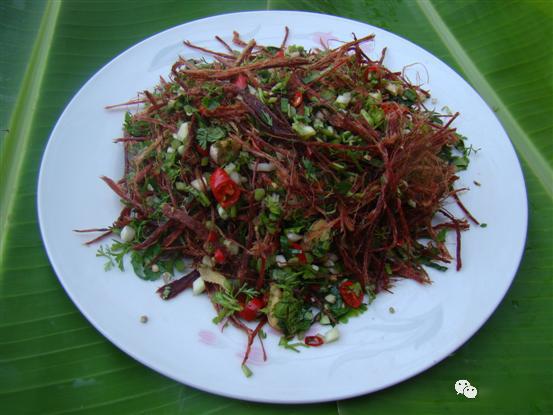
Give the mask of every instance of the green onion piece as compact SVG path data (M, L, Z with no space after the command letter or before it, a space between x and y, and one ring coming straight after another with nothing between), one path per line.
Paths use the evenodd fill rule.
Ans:
M346 167L344 164L336 162L332 162L331 165L334 169L339 171L343 171L347 168Z
M178 191L185 191L193 195L204 207L208 207L211 206L211 202L207 195L204 193L198 190L193 187L181 182L176 182L175 185Z
M317 133L316 132L314 128L308 125L299 122L295 122L292 124L292 128L300 137L305 139L313 136Z
M361 109L360 113L368 124L372 126L374 126L374 123L368 112L364 109Z
M242 364L241 368L245 376L249 378L250 377L254 374L253 373L245 364Z
M281 111L286 114L288 114L289 108L290 107L289 102L287 98L282 98L280 102Z
M254 199L259 202L260 200L261 202L264 198L266 193L264 189L262 188L258 188L254 190Z
M416 102L418 99L418 97L417 92L411 89L406 89L403 94L406 99L410 101Z

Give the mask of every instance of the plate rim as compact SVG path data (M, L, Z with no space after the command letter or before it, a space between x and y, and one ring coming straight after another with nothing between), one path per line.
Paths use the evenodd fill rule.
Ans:
M367 395L396 385L419 375L444 360L452 353L464 346L488 321L503 301L517 274L525 251L528 235L528 196L525 178L521 163L512 141L500 120L495 113L491 112L497 121L500 128L507 138L507 144L514 155L517 162L515 167L517 175L521 180L521 187L522 193L520 197L524 199L522 204L523 210L520 214L523 220L524 236L515 261L516 265L509 277L509 282L501 292L497 302L490 308L490 312L485 314L479 323L471 327L464 339L457 346L433 359L410 373L383 384L378 387L361 390L357 389L350 393L344 393L318 399L286 398L278 400L233 393L213 389L208 386L196 384L192 381L182 381L165 372L165 370L152 366L123 344L118 341L115 337L107 334L104 329L89 312L79 306L79 304L61 276L60 269L46 242L47 238L44 227L44 210L41 202L42 190L44 186L44 174L46 162L55 136L62 120L72 105L80 96L86 88L92 82L118 59L123 55L147 42L151 39L165 33L190 24L212 20L225 16L236 16L257 14L264 15L287 13L302 15L313 15L324 18L330 18L364 25L371 29L376 28L407 43L412 47L418 48L438 60L458 76L466 86L474 92L491 111L490 105L466 79L455 69L431 52L414 42L402 36L381 27L362 21L330 14L306 11L280 9L276 10L255 10L216 14L197 19L190 20L184 23L170 27L146 37L129 47L121 51L107 62L82 84L78 90L66 104L50 133L41 158L36 190L36 203L40 234L45 251L58 280L66 293L78 310L99 333L121 351L150 369L178 383L209 393L229 398L253 402L277 404L306 404L336 401Z

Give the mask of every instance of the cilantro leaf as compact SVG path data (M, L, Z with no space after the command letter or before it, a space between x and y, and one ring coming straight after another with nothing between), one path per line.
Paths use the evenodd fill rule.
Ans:
M289 287L285 287L282 291L282 297L275 305L273 311L274 315L278 320L283 332L286 336L290 336L307 331L311 325L312 320L305 317L308 310L302 299L296 297L293 290Z
M114 240L112 245L109 247L101 246L98 250L96 254L97 257L103 257L107 259L107 261L104 265L104 270L107 271L111 270L115 265L122 271L124 271L124 265L123 260L125 255L130 251L131 247L130 243L126 243Z
M125 131L130 135L134 137L140 137L148 135L150 131L150 126L148 122L144 121L136 121L130 112L126 112L125 116L124 127Z
M211 97L207 96L203 98L202 99L202 104L205 108L209 110L213 110L220 106L220 103L218 99Z
M203 149L207 149L208 143L213 143L221 140L226 137L226 131L222 127L218 126L212 126L210 127L201 127L197 129L196 133L196 137L199 144Z
M263 111L261 113L261 118L263 122L270 126L274 125L273 124L273 121L271 117L267 112Z
M156 263L158 269L155 272L152 268L152 262L158 255L161 249L160 245L155 245L143 251L133 251L131 255L131 264L136 275L145 280L156 280L160 277L162 273L168 271L162 261Z
M316 181L319 171L314 165L312 161L306 158L302 158L302 163L304 167L306 170L306 175L305 173L306 178L310 181Z

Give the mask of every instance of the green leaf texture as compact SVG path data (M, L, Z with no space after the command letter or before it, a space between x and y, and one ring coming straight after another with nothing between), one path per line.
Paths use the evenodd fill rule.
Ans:
M553 77L553 7L551 2L471 1L288 0L246 1L189 0L129 1L89 0L40 1L5 0L0 3L0 131L0 156L0 408L4 414L267 414L486 414L551 414L553 382L553 244ZM213 14L256 9L292 9L334 14L367 22L398 34L422 46L452 66L478 90L503 123L522 161L529 195L529 231L525 255L511 290L490 320L471 340L441 363L415 378L380 392L350 400L317 405L287 406L254 404L214 396L183 386L146 368L115 348L86 321L64 292L51 269L39 235L35 209L36 181L41 155L50 132L66 104L84 82L115 55L144 38L169 27ZM468 400L455 394L453 384L459 378L469 379L479 390L476 400ZM300 381L309 382L309 373Z

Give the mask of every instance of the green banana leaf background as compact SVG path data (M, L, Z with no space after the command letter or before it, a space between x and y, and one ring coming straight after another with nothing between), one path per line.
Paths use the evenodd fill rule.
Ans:
M160 0L156 1L64 0L0 0L0 411L4 414L256 414L390 414L553 414L553 2L410 0L239 0ZM67 103L88 78L120 52L144 38L162 30L195 19L220 13L263 9L294 9L333 14L359 20L388 30L413 41L445 61L471 83L493 109L507 131L522 162L527 186L530 217L526 251L513 285L494 315L472 339L441 363L422 374L389 389L350 400L313 405L291 406L256 404L214 396L182 385L146 368L117 349L88 323L64 292L50 266L39 235L35 203L37 177L41 156L52 128ZM469 379L478 389L478 398L470 400L455 394L453 386L456 379ZM300 382L310 382L308 372Z

